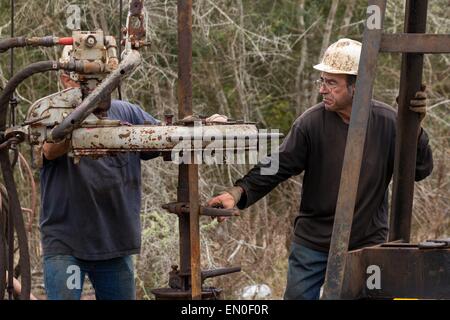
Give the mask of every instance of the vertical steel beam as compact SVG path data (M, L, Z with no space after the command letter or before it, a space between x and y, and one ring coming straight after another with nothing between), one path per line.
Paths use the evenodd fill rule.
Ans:
M198 182L198 164L188 164L189 188L190 219L190 238L191 260L191 275L192 297L193 300L199 300L202 298L201 275L200 250L199 223L199 205ZM195 159L192 155L192 161Z
M371 18L378 19L379 26L366 24L363 36L363 42L355 93L352 105L352 110L344 157L334 223L325 279L323 297L325 299L337 299L341 297L349 241L355 205L362 159L364 148L372 95L373 84L375 76L377 58L380 46L386 4L386 0L370 0L368 6L375 6L380 16Z
M397 133L394 165L393 192L390 223L389 241L392 241L401 239L409 243L410 237L411 221L414 187L418 134L420 129L420 122L417 113L410 111L408 107L410 99L414 97L415 92L420 89L422 80L423 58L423 53L403 53L402 61L398 107ZM428 0L409 0L406 2L405 15L405 22L404 33L424 33L426 30L426 21Z
M201 299L200 243L199 236L199 215L198 192L198 165L194 164L182 164L179 168L179 179L178 202L189 202L190 206L190 213L188 217L181 215L179 223L180 227L180 271L182 274L186 272L188 267L187 262L190 256L190 269L191 277L192 299ZM180 119L193 114L192 105L192 0L178 0L178 78L179 76L178 89L179 117Z

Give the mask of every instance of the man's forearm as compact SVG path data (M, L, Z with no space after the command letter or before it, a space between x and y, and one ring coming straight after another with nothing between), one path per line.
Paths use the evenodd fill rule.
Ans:
M46 159L49 160L53 160L67 153L69 149L70 145L70 141L66 139L64 139L64 140L58 143L44 143L43 148L43 153Z

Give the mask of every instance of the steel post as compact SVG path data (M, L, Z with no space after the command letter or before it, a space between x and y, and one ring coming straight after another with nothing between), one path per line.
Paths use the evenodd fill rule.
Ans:
M404 53L402 59L399 99L398 100L398 110L397 131L393 179L393 194L391 212L389 242L400 239L409 243L410 237L411 221L415 174L418 134L418 130L420 130L420 123L418 114L408 109L410 99L414 97L415 92L420 89L422 80L423 58L423 53ZM408 0L406 4L405 29L405 33L424 33L426 30L427 0Z
M185 202L187 199L190 204L190 213L188 217L180 216L180 255L181 259L180 268L181 273L185 272L188 266L185 264L190 256L190 269L191 279L192 299L201 299L201 281L200 258L198 189L198 165L192 164L182 164L179 168L179 185L183 186L184 195L182 195L179 187L178 202ZM178 0L178 93L179 115L180 119L193 114L192 105L192 0Z
M352 105L351 117L344 156L342 172L329 253L323 295L323 299L339 299L341 295L352 223L356 199L366 134L376 68L377 56L379 51L386 5L386 0L371 0L368 4L376 6L380 9L380 28L370 28L366 25L363 37L363 42L355 93Z

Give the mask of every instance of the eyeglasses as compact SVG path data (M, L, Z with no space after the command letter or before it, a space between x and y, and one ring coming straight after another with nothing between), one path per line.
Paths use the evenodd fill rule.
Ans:
M321 78L316 80L315 79L315 83L318 89L322 88L322 86L325 86L327 89L331 90L335 89L339 86L337 82L334 80L330 80Z

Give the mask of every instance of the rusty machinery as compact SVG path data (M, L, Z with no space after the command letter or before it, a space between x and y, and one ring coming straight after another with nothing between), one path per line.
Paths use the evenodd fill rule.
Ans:
M25 140L31 144L34 164L38 167L42 164L42 147L44 142L56 142L69 138L71 143L69 155L75 157L75 161L84 155L97 157L132 151L159 151L167 161L174 151L180 151L192 159L207 148L209 143L219 136L222 140L231 139L234 143L221 148L229 152L256 150L260 133L254 124L241 122L211 123L193 115L191 70L192 64L192 0L178 0L179 106L178 122L169 117L160 125L127 125L115 120L105 119L105 115L111 94L119 86L121 81L132 73L142 60L138 50L146 45L143 21L143 0L130 0L126 27L122 30L118 50L114 36L105 36L102 31L73 31L72 36L61 38L51 36L38 38L13 37L0 41L0 53L15 47L38 46L72 45L68 59L60 61L46 61L33 63L12 76L0 96L0 161L9 199L9 247L4 236L0 237L0 299L6 287L6 269L12 276L14 244L12 233L15 228L19 245L22 286L21 299L28 299L31 285L29 258L26 234L9 154L9 150ZM152 290L157 299L218 299L221 289L203 287L203 281L208 278L240 271L240 267L201 271L200 259L199 216L237 216L239 211L199 206L198 183L198 163L194 161L179 164L177 201L163 206L168 212L176 214L179 220L180 264L172 266L169 276L169 287ZM32 104L27 113L25 121L20 125L6 125L8 106L18 85L32 75L55 70L64 70L70 73L71 79L79 83L81 87L67 89L42 98ZM10 299L12 295L12 277L8 276L8 288ZM278 134L264 134L264 138L279 138ZM185 149L178 150L181 141ZM125 50L120 53L122 44Z
M366 26L363 36L362 52L344 159L329 256L323 294L323 299L389 299L397 297L432 299L450 299L450 239L432 240L417 244L410 244L410 235L418 129L420 121L417 116L408 109L408 102L420 88L422 80L423 54L450 53L450 34L426 34L426 21L428 0L406 0L404 34L385 34L382 27L387 0L368 0L368 8L375 9L371 13L379 14L379 27ZM388 243L348 252L348 247L363 151L377 58L379 52L403 53L400 82L399 103L394 171L393 193ZM381 288L370 289L366 286L367 270L370 265L378 266L381 271Z

